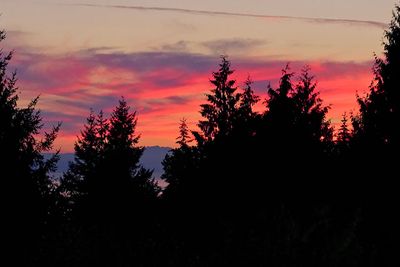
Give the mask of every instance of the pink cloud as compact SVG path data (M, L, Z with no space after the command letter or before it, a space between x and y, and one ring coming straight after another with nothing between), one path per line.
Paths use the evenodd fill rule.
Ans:
M193 128L199 118L199 105L205 101L204 95L212 88L209 79L218 66L219 59L212 56L188 53L166 52L120 53L103 53L96 50L87 50L65 56L54 56L28 52L17 53L13 65L18 69L20 86L23 98L28 98L41 93L42 97L39 105L48 124L63 121L62 131L57 143L64 152L71 151L75 140L91 108L109 113L117 103L119 96L125 96L132 108L138 111L139 118L138 131L141 135L141 145L174 146L179 118L186 117ZM309 64L318 81L318 87L325 104L332 104L329 115L336 123L342 113L355 108L355 96L357 89L360 93L367 88L372 77L370 69L372 62L291 62L294 71L299 71L304 64ZM275 87L286 62L278 60L239 58L231 58L233 68L237 70L234 75L238 86L242 85L248 74L253 78L255 91L265 99L268 81Z

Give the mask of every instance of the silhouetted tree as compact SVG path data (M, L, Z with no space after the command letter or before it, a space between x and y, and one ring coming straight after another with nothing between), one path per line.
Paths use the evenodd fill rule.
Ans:
M40 138L42 119L36 108L37 97L25 108L19 108L15 73L8 75L7 68L13 53L4 54L0 49L0 168L7 208L3 213L14 242L10 245L22 265L55 266L125 265L174 266L247 266L389 266L398 263L398 222L395 217L398 206L397 187L391 184L396 179L400 131L396 124L400 118L400 6L397 5L389 29L385 32L384 59L375 58L374 79L365 97L358 97L359 114L351 117L353 128L349 131L347 115L343 115L336 142L333 141L333 130L327 116L330 107L324 105L309 67L303 67L297 83L293 82L295 76L288 65L284 68L277 89L269 86L265 112L259 115L253 108L259 101L252 88L252 81L248 77L242 92L237 92L230 61L223 55L217 71L212 73L212 89L201 109L200 132L192 132L197 145L190 145L191 137L186 120L181 119L176 142L179 146L168 153L163 161L164 173L161 178L168 183L160 198L161 190L152 176L152 171L145 169L139 162L145 148L138 145L140 136L136 133L137 117L122 97L108 121L101 112L97 115L91 112L75 145L75 157L58 188L51 176L58 158L57 153L46 161L42 153L51 150L60 126ZM70 216L56 227L60 207ZM0 30L0 42L5 38Z
M249 76L245 82L244 87L241 93L239 94L240 96L237 113L233 119L233 131L236 139L242 139L243 142L241 142L243 146L250 146L249 142L256 133L257 131L257 127L260 122L260 115L253 110L254 106L260 101L260 97L255 94L252 88L252 81ZM246 154L247 152L242 151Z
M183 201L183 193L190 194L194 190L195 185L193 178L198 167L198 156L196 147L189 146L190 139L189 130L185 119L181 119L179 127L179 135L176 139L179 147L171 150L166 156L162 163L163 164L164 172L161 178L165 180L168 184L166 188L163 192L163 198L168 199L179 199Z
M63 237L59 243L69 241L68 249L80 256L75 258L74 265L78 265L88 261L90 265L100 262L110 264L120 261L144 262L144 257L149 253L148 246L154 246L154 243L150 243L154 238L157 212L156 201L161 190L152 176L152 171L146 169L140 165L139 161L145 148L138 146L139 137L136 133L137 118L136 112L132 112L123 97L113 111L108 121L101 112L97 115L91 112L75 145L75 159L70 164L70 168L63 178L60 186L63 194L69 202L67 206L70 221L66 226L66 231L71 236ZM55 259L53 264L58 264L60 260Z
M284 136L290 134L290 127L293 122L293 114L295 111L295 107L293 101L290 97L290 93L292 93L293 89L292 82L291 80L295 73L290 72L290 68L289 65L286 65L285 69L282 70L282 77L280 78L279 87L274 90L269 84L268 89L268 94L269 98L266 100L267 110L264 115L265 125L268 129L268 134L272 134L274 136L271 138L278 138L287 139L289 138Z
M295 74L290 69L288 64L282 71L282 75L280 79L278 88L274 89L269 85L268 92L269 97L266 101L267 109L263 116L262 123L257 134L256 153L264 156L255 158L256 165L261 165L266 161L270 167L275 169L274 174L262 174L265 178L267 195L279 197L279 198L293 196L306 193L311 194L326 194L319 190L313 190L312 187L322 187L326 181L319 178L328 167L327 163L333 148L332 136L333 132L330 122L326 119L328 107L324 106L316 90L316 84L308 66L304 67L298 78L298 82L295 86L292 80ZM313 171L309 171L311 167Z
M182 119L181 119L179 127L179 135L176 139L177 141L175 142L181 146L187 146L189 142L193 141L190 138L189 132L190 132L186 122L188 121L184 118Z
M357 181L357 178L360 174L356 166L357 156L354 152L353 131L352 129L349 129L349 121L348 117L345 112L342 116L341 123L337 132L333 150L332 157L327 161L330 164L340 167L334 169L332 173L331 177L335 177L332 181L332 185L335 185L337 190L340 190L343 198L346 198L344 193L348 193L346 196L350 198L349 202L359 193L358 189L360 185ZM351 113L350 119L353 119L353 115Z
M337 141L338 143L346 145L347 144L350 142L351 134L350 130L348 128L348 118L346 113L345 112L342 116L340 128L339 128L337 136Z
M106 152L105 157L105 165L111 164L108 167L113 169L113 173L110 174L111 177L116 177L120 183L117 185L122 188L135 188L132 194L139 194L146 198L156 198L160 190L152 177L152 172L143 168L139 163L140 157L142 156L144 148L137 146L140 136L135 133L137 121L136 112L131 113L129 110L130 108L124 99L121 99L118 106L115 109L111 115L109 131L107 135L107 143L105 147Z
M16 73L8 75L7 68L13 53L4 54L0 49L0 156L2 188L2 195L5 199L6 206L2 215L8 227L5 228L12 239L6 241L8 248L12 249L19 254L13 263L17 265L30 262L38 251L35 245L45 233L45 227L49 227L51 217L55 212L54 208L56 199L55 194L55 185L50 174L55 171L58 155L58 151L46 161L43 153L51 151L58 132L60 125L55 126L50 132L45 132L42 137L40 134L43 127L41 114L36 108L38 98L34 99L24 108L18 106L19 97L18 93ZM5 37L5 33L0 30L0 43Z
M319 92L315 92L317 84L314 81L314 76L310 75L310 66L305 66L300 74L299 81L292 95L295 106L295 123L298 129L297 133L306 133L300 136L305 139L301 142L308 140L318 146L318 144L322 144L328 147L332 145L333 131L329 121L326 118L329 108L328 106L323 106L323 101L319 96Z
M364 206L364 230L363 234L366 243L376 247L375 255L381 265L392 265L398 262L395 251L397 250L398 222L397 217L394 211L399 209L399 202L397 188L398 159L397 155L400 148L400 128L397 124L400 120L400 5L396 4L393 14L392 20L384 34L385 39L383 43L384 52L382 59L375 55L375 62L373 70L374 78L370 85L368 94L364 97L357 97L360 113L352 118L353 127L352 150L354 154L353 159L359 168L352 168L352 173L357 174L355 181L362 187Z
M326 120L326 115L328 111L328 107L322 105L322 101L319 97L319 93L315 93L316 83L313 81L314 77L310 75L310 69L308 66L304 67L300 76L298 84L294 87L291 80L294 74L290 69L288 64L282 71L279 87L275 90L270 87L268 91L269 98L266 102L268 110L265 114L265 123L269 130L276 134L275 138L280 138L289 144L292 140L296 142L301 138L302 143L306 142L309 144L312 142L316 143L332 141L332 130L329 121Z
M70 163L68 172L66 172L61 180L60 190L69 203L69 207L65 207L70 211L77 208L85 212L85 202L89 196L88 195L93 185L92 183L96 183L96 178L99 174L100 162L101 164L105 151L105 145L107 141L106 136L108 129L108 121L104 118L102 110L96 117L92 109L80 136L74 146L75 153L75 157L74 161Z
M245 82L245 86L243 89L243 91L240 96L240 102L239 109L241 114L246 118L252 118L256 115L255 114L253 110L254 105L255 105L259 102L260 98L259 96L255 95L255 94L252 88L252 84L253 82L249 76Z
M139 164L144 148L137 146L140 137L135 132L137 121L136 112L131 113L125 100L121 99L113 112L109 121L105 119L101 111L96 117L92 111L75 146L75 160L70 164L70 168L62 180L62 185L65 189L65 194L72 202L82 200L80 204L75 207L79 210L83 208L82 215L93 213L98 215L111 216L110 212L115 212L129 216L127 209L147 201L154 201L160 192L160 188L152 177L152 171L145 169Z
M372 151L376 156L383 153L392 152L399 149L400 139L400 131L395 122L400 121L400 59L400 6L396 5L392 20L389 26L389 29L385 31L385 42L383 43L384 51L384 58L375 57L375 63L373 71L375 76L368 93L366 97L358 97L359 111L359 116L354 119L355 139L360 143L360 147L368 146L367 150Z
M230 76L235 71L231 70L230 61L223 55L219 70L217 72L213 72L213 78L209 81L216 87L211 90L211 94L206 94L208 102L207 104L202 104L200 113L206 119L199 122L198 126L202 131L207 140L211 140L217 136L225 136L232 132L234 119L237 114L237 108L240 98L240 94L235 93L237 88L235 87L235 80L231 80Z
M297 85L293 87L292 78L295 74L290 71L288 64L282 72L279 87L274 90L270 86L268 92L269 98L266 102L267 106L267 110L264 116L265 125L268 136L284 147L283 151L288 150L287 152L293 153L296 149L301 150L306 148L309 152L311 148L318 149L320 153L328 149L322 145L331 145L333 132L329 122L326 117L329 108L322 105L322 101L319 97L319 93L315 92L316 84L308 66L304 67L301 74ZM312 150L311 154L318 151Z

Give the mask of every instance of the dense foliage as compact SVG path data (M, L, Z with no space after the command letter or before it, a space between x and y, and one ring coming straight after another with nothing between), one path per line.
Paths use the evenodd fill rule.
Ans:
M288 65L284 67L277 88L268 86L263 112L255 112L254 107L261 99L254 93L250 76L241 89L232 77L234 71L227 57L223 56L210 81L212 87L200 109L201 119L196 130L190 131L186 118L181 120L176 145L163 160L165 188L161 189L151 172L139 164L144 148L139 145L140 135L136 132L137 116L123 97L107 119L103 113L91 111L75 144L75 158L60 180L52 177L58 158L58 152L45 160L44 153L52 150L60 125L55 126L50 133L42 132L42 116L36 108L38 98L34 99L24 108L20 107L16 75L6 71L13 54L0 51L0 152L2 195L6 197L2 218L7 222L5 239L13 265L30 266L243 266L399 266L396 212L399 208L395 180L398 175L398 152L400 148L400 63L400 6L396 6L391 24L385 34L383 58L376 57L373 70L374 78L366 96L357 96L359 111L351 116L344 114L336 132L327 116L330 106L325 106L319 95L312 71L307 65L297 75ZM5 33L0 31L0 42L5 38Z

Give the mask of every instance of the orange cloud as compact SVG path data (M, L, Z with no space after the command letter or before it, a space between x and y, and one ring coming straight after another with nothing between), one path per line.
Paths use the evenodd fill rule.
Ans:
M137 132L141 134L141 145L174 146L179 119L183 117L188 119L190 125L194 130L199 119L199 105L205 101L204 95L212 88L209 79L218 66L219 59L212 56L197 54L172 52L114 53L102 53L95 50L89 50L67 56L48 56L32 53L17 54L17 59L14 63L19 70L19 81L23 99L38 94L43 95L39 105L42 111L47 126L59 121L63 122L62 130L56 144L65 152L72 151L74 142L91 108L109 113L117 103L119 97L124 96L133 109L138 111L139 120ZM332 108L329 114L333 122L337 122L343 112L353 110L356 104L355 97L356 91L362 92L367 89L372 77L370 69L372 65L371 62L293 62L291 65L294 71L299 71L304 64L309 64L318 81L318 87L325 104L331 104ZM274 87L278 83L282 68L286 65L285 61L251 58L232 58L232 67L237 70L234 75L238 86L242 85L248 74L252 76L255 92L265 99L268 82ZM257 109L262 110L262 103Z

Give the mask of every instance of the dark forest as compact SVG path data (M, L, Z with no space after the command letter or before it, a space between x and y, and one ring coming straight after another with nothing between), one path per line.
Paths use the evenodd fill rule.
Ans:
M0 51L0 161L3 233L3 251L10 259L9 266L399 266L399 226L397 213L400 207L397 181L399 173L400 123L400 6L396 6L388 29L384 33L383 56L376 56L372 70L374 76L366 96L356 96L358 113L343 114L341 124L335 129L327 116L330 107L323 103L311 68L307 66L295 72L289 64L283 67L278 87L266 87L268 99L262 99L254 93L250 76L242 89L231 76L234 72L229 58L224 55L210 78L211 89L200 107L201 117L197 130L189 129L186 118L177 123L177 146L163 160L165 188L160 187L150 171L138 163L145 149L139 145L140 135L136 130L138 115L122 96L109 117L91 110L75 144L75 158L60 179L53 176L60 151L47 159L43 153L54 151L53 145L62 124L55 125L51 131L42 134L43 118L37 107L39 97L32 100L26 108L18 104L21 89L17 87L17 74L8 68L14 52ZM258 102L264 105L264 112L255 112L253 108ZM0 31L0 42L6 38L6 31Z

